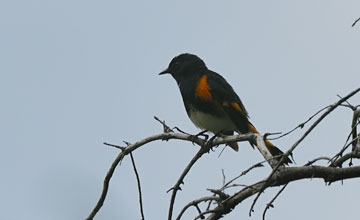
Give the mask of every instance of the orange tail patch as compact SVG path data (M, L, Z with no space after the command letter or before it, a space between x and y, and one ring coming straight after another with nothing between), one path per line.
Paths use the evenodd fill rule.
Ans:
M249 124L249 128L251 132L258 134L260 134L260 133L250 122ZM274 146L270 141L266 140L265 139L265 143L267 147L274 147Z

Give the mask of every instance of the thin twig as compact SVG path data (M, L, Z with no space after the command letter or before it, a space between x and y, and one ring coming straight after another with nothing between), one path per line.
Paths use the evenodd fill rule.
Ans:
M331 158L331 162L330 166L335 166L335 161L341 158L346 149L348 149L353 143L354 142L356 143L357 142L359 138L358 137L352 140L348 143L344 143L346 144L336 155ZM351 136L351 133L350 134Z
M273 204L274 202L277 198L284 190L287 187L288 183L286 183L278 192L275 196L266 206L263 212L263 214L262 219L265 220L266 213L267 211L270 207L273 208Z
M359 105L355 106L350 103L347 101L346 100L346 104L342 104L342 106L349 108L353 111L353 118L351 128L352 126L352 136L354 140L356 138L358 134L357 133L357 127L360 122L359 120L358 120L360 116L360 112ZM356 150L356 142L353 142L353 144L352 151ZM349 134L346 144L348 140L349 140L350 136ZM336 95L340 98L343 98L339 95Z
M176 196L178 190L181 190L180 186L183 182L185 177L197 160L204 154L209 151L210 147L208 146L206 147L201 147L199 151L196 154L191 160L186 167L179 178L174 186L168 192L171 190L172 190L172 194L171 196L168 214L168 220L171 220L172 218L174 204Z
M165 121L161 121L158 117L154 116L154 119L163 125L163 129L164 133L165 133L173 132L173 128L172 130L168 125L166 125Z
M346 161L352 158L356 158L360 159L360 153L351 152L347 154L346 154L332 162L329 166L330 167L342 167L342 164Z
M331 161L331 158L327 157L319 157L314 159L310 161L309 161L305 164L304 165L304 166L308 166L312 165L316 162L320 160L324 160Z
M112 144L105 142L102 144L109 146L119 149L123 151L123 150L126 148L119 145Z
M220 170L222 171L222 178L223 176L222 183L224 187L226 181L226 177L224 169Z
M353 28L360 19L359 17L357 20L356 19L352 25Z
M356 109L355 109L353 114L352 127L352 136L353 140L357 138L358 136L357 131L357 127L359 123L358 120L360 116L360 108ZM355 154L358 149L356 148L357 142L353 142L352 152L353 151L355 151Z
M224 190L225 189L233 182L241 177L245 175L253 169L261 167L263 167L263 163L267 162L265 161L266 160L262 161L253 165L247 169L243 171L237 176L232 179L225 184L223 186L220 190Z
M305 121L301 123L297 126L289 131L277 137L271 138L268 139L270 140L274 140L279 139L283 137L288 135L293 132L299 128L301 128L301 129L310 121L317 115L326 109L330 107L331 106L328 106L324 107L311 116Z
M138 189L139 195L139 201L140 209L142 220L145 220L143 209L142 194L140 180L139 176L135 163L134 158L132 152L130 152L130 155L133 167L136 177Z

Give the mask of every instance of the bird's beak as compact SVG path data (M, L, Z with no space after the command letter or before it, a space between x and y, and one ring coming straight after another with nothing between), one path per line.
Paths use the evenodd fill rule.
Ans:
M169 74L170 73L168 68L164 70L157 75Z

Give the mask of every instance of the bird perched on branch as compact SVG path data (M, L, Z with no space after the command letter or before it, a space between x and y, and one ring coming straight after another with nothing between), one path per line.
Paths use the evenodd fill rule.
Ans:
M197 56L192 54L185 53L174 57L167 68L158 75L171 74L176 81L179 87L187 113L190 119L198 128L207 130L217 135L233 135L235 131L241 134L252 132L259 133L249 120L248 114L242 102L229 83L219 74L207 68L203 60ZM265 140L266 146L273 156L283 155L283 152L269 141ZM238 152L238 144L235 142L227 144L234 150ZM284 164L292 163L289 158L285 158ZM254 146L257 143L249 143Z

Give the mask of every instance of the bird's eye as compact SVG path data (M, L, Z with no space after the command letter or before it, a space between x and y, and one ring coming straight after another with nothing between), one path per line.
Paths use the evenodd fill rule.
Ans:
M181 63L178 61L174 63L176 64L174 65L179 65Z

